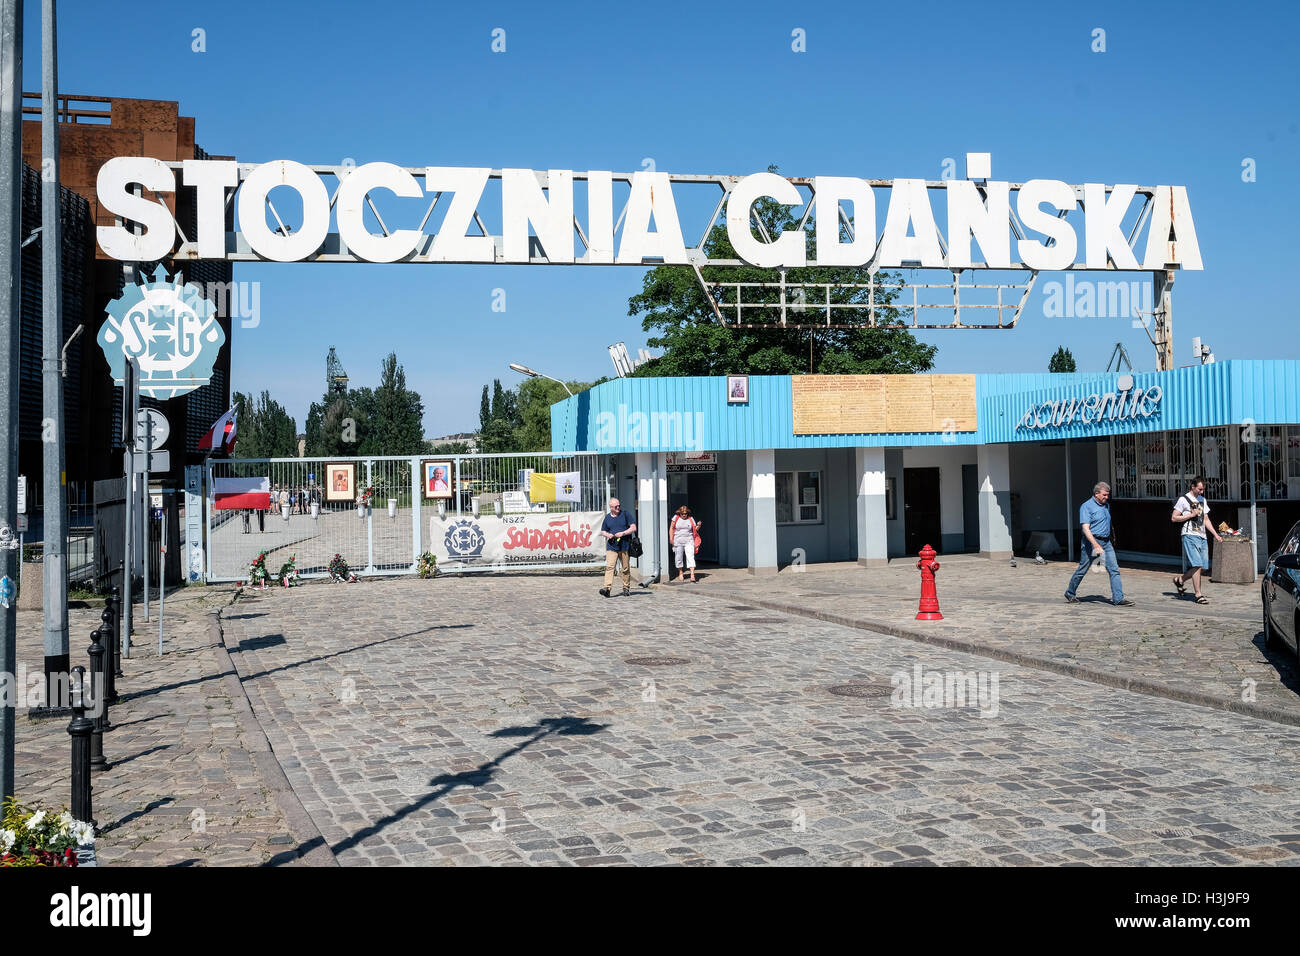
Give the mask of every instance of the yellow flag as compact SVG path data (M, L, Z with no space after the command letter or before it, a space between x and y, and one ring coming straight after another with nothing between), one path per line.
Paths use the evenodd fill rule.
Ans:
M556 473L549 473L533 472L529 478L529 502L556 502Z

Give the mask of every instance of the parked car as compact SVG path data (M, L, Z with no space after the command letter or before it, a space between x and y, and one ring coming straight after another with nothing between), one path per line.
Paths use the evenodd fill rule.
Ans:
M1300 522L1297 522L1286 535L1281 548L1271 555L1262 580L1261 590L1264 634L1267 647L1278 648L1289 645L1300 657Z

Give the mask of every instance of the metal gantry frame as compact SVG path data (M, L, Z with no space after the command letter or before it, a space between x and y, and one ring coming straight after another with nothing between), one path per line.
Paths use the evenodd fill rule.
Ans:
M698 232L698 239L686 248L687 265L691 267L720 325L750 329L853 329L859 327L899 327L913 329L1010 329L1016 327L1040 274L1020 261L1012 261L1009 268L980 262L953 268L942 232L936 224L938 244L946 262L941 266L923 267L952 276L941 282L904 283L878 280L880 236L870 259L864 265L870 280L867 283L789 282L789 268L771 268L772 281L729 281L717 276L719 270L756 268L742 260L709 257L706 246L733 190L744 177L732 175L662 173L673 187L711 188L719 191L711 213ZM527 262L505 259L503 237L493 234L480 215L481 195L472 219L482 235L493 239L495 264L633 265L644 269L663 264L655 260L628 263L593 261L591 242L577 215L573 216L573 228L582 251L571 262L557 263L548 258L538 237L530 236ZM1171 293L1175 269L1152 272L1157 289L1153 323L1143 323L1156 348L1157 369L1172 368ZM433 192L417 228L423 234L414 251L399 261L440 263L429 255L435 235L424 232L445 193ZM782 177L798 189L803 200L791 214L803 231L816 208L816 179L812 177ZM348 249L337 232L328 234L314 254L302 261L367 262ZM1157 187L1137 186L1135 194L1143 199L1127 238L1130 247L1151 219ZM339 187L355 166L346 164L302 164L320 177L333 177L333 187L327 186L332 211L337 203ZM265 262L240 231L227 234L225 261ZM166 203L180 242L172 257L179 262L201 258L194 243ZM963 281L966 271L1026 271L1024 281L994 282ZM293 232L268 194L265 207L276 224L276 231L287 237ZM1008 210L1008 225L1016 241L1028 237L1012 202ZM371 196L365 202L385 238L393 234ZM851 241L854 235L854 222L841 206L837 218ZM873 190L890 190L896 181L878 178L862 180ZM625 184L630 191L635 173L607 173L613 183ZM768 242L772 241L765 224L751 211L751 226ZM614 233L622 227L630 206L626 198L614 222ZM261 164L237 163L240 183ZM925 189L946 192L949 180L925 180ZM1085 209L1085 188L1079 184L1071 186L1080 210ZM952 293L945 301L922 301L922 292ZM401 167L418 181L425 181L426 167ZM1112 258L1104 270L1088 269L1075 263L1067 271L1119 271ZM911 302L889 300L911 287ZM534 171L542 188L548 188L549 173ZM986 180L974 180L981 197L987 199ZM571 171L574 182L586 182L591 174ZM228 215L237 190L229 190L225 199ZM491 169L488 180L501 181L503 169ZM180 173L182 164L176 160L163 164ZM971 301L963 292L991 301ZM1011 194L1024 183L1008 183ZM900 268L923 268L905 263Z

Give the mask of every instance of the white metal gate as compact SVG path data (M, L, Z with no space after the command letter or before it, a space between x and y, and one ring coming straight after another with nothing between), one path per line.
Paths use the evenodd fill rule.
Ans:
M435 549L430 532L455 528L462 537L480 532L480 525L495 521L564 524L566 516L588 516L603 511L610 495L609 456L590 453L567 456L503 454L454 456L248 459L210 460L206 468L206 577L207 581L247 581L251 562L266 551L266 567L272 575L293 556L301 577L327 577L329 563L337 553L360 575L398 575L415 573L421 553ZM214 509L215 478L267 478L271 488L271 506L264 511ZM578 473L577 500L531 504L528 514L512 517L509 511L529 489L530 473ZM525 564L451 559L439 559L439 573L518 570ZM573 556L528 561L528 570L604 566L586 550ZM438 492L446 497L430 498L425 466L449 466L448 487ZM369 508L358 508L358 494L374 489Z

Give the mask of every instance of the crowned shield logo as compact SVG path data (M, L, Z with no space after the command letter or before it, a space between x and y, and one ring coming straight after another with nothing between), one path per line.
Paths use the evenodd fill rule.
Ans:
M486 542L485 537L477 524L468 519L463 519L453 524L446 533L444 543L449 555L463 559L481 557Z
M208 383L216 360L226 337L216 317L216 306L206 299L198 285L182 283L179 274L173 282L159 265L153 272L151 282L128 287L107 309L107 320L101 328L97 340L106 357L115 384L123 384L127 355L140 362L140 393L161 400L185 394Z

